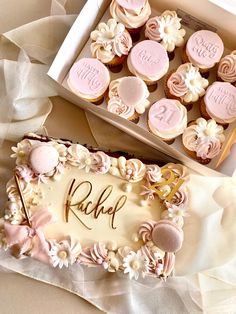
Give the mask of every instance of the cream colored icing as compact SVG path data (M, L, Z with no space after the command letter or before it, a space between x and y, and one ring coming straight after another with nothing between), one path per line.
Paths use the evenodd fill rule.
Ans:
M149 3L148 0L146 0L144 5L141 9L135 10L130 9L126 9L122 7L118 4L116 0L113 0L110 5L110 10L111 16L119 22L123 23L127 28L132 29L138 28L144 25L148 19L151 14L151 8Z
M147 21L146 25L145 36L150 39L160 42L168 52L172 52L176 47L181 47L184 43L184 38L186 31L181 28L181 19L177 15L175 11L164 11L161 16L157 16L152 18Z
M190 126L184 131L183 136L183 143L186 148L191 151L195 151L198 157L203 159L207 159L207 158L211 159L218 155L221 149L223 142L225 141L225 137L223 133L223 127L217 124L213 119L208 121L202 118L196 119L196 124Z
M142 114L149 105L150 103L148 99L149 95L150 95L146 85L141 79L132 77L126 77L128 78L122 78L112 81L109 86L109 98L110 98L109 102L115 103L119 102L119 106L120 108L123 104L123 107L127 109L124 111L128 111L127 107L133 107L137 113ZM122 89L123 90L119 89L123 80L130 79L129 78L133 81L131 82L128 80L129 88L133 90L132 95L128 94L126 90ZM131 112L131 108L130 108L128 112ZM128 101L127 102L124 100L128 99ZM115 99L111 99L115 97ZM107 109L110 111L112 110ZM122 86L124 85L123 83Z
M187 102L185 103L195 102L201 97L205 94L205 90L209 83L206 79L202 77L200 73L198 68L194 67L191 63L186 63L179 66L177 70L171 75L167 82L167 85L171 94L175 96L180 97L182 101Z
M130 119L135 113L135 110L133 106L129 106L125 105L119 97L113 96L115 97L110 98L108 102L107 109L108 111L126 119Z
M232 83L236 82L236 50L229 55L228 55L221 59L221 61L220 61L217 74L223 81L227 82Z
M98 25L98 29L92 32L90 36L92 40L91 49L92 56L100 60L101 62L106 63L110 62L116 55L120 57L123 55L127 55L132 46L132 40L130 34L125 30L125 26L121 23L117 23L115 19L109 19L107 24L103 22Z

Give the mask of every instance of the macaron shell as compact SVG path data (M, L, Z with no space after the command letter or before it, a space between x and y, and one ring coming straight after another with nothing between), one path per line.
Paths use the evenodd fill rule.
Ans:
M37 145L34 147L32 149L29 156L29 163L34 172L38 174L44 174L52 171L58 165L59 159L59 154L58 152L53 146L45 144L40 144L42 145Z
M175 252L179 250L182 246L183 240L183 231L175 224L168 220L160 220L156 225L153 230L152 233L152 240L157 247L166 252Z

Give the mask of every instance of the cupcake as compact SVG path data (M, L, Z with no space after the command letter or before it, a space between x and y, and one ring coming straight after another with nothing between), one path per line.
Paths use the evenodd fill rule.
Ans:
M172 143L177 136L183 133L187 125L187 111L185 107L177 100L163 98L152 105L149 110L148 117L148 125L150 132L154 134L164 141L168 143Z
M98 28L91 33L90 37L92 41L91 46L91 52L93 57L98 59L103 63L110 66L116 66L122 64L129 52L132 47L132 40L130 34L125 30L125 26L121 23L117 23L115 19L109 19L107 24L103 22L98 25Z
M109 90L108 99L107 110L133 122L137 122L140 115L144 113L146 109L150 104L148 100L149 94L146 84L140 79L136 77L130 77L125 77L115 80L110 83Z
M189 109L191 109L192 104L198 101L200 96L201 98L205 94L205 90L208 85L208 80L202 77L200 73L198 68L194 67L191 63L186 63L179 66L178 69L172 72L167 76L165 88L165 92L167 97L177 99Z
M154 41L150 40L144 40L135 45L132 49L128 57L127 62L128 67L130 72L136 76L142 79L147 85L151 86L156 84L158 80L162 78L167 72L169 67L169 61L168 56L166 51L162 45Z
M183 62L191 62L195 66L199 68L202 73L207 72L217 64L220 60L224 51L224 45L220 37L215 33L211 31L205 30L201 30L194 33L190 37L187 42L186 47L183 54Z
M229 55L227 55L223 58L221 60L218 67L217 75L219 79L225 82L228 82L233 84L236 83L236 50L235 50Z
M223 133L223 127L219 125L212 119L208 121L202 118L198 118L195 122L192 122L185 130L182 136L183 144L185 150L188 154L190 156L194 159L203 164L208 164L212 158L216 157L220 152L222 145L225 140L225 137Z
M145 37L147 38L161 43L168 53L174 52L175 47L181 47L184 43L184 37L186 32L181 26L180 19L177 15L175 11L169 11L167 10L161 14L161 16L152 17L146 22Z
M208 119L214 119L218 123L227 128L228 124L234 122L236 119L236 87L229 83L225 82L215 82L209 86L204 97L201 101L200 106L200 111L203 118Z
M111 16L119 22L123 23L131 35L139 34L143 25L145 24L151 14L151 8L149 4L148 0L137 0L133 1L121 0L113 0L110 5L110 10Z
M67 83L72 92L73 92L80 97L90 102L97 104L101 103L103 101L104 95L109 85L110 81L110 75L108 70L101 62L96 59L92 58L81 58L78 62L74 63L69 72Z

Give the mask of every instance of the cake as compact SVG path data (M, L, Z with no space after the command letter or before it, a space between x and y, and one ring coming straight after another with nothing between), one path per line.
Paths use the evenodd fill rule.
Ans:
M188 214L189 194L187 187L188 173L186 167L176 164L168 164L160 168L157 164L145 164L139 159L131 158L126 155L108 153L63 140L58 140L33 134L29 134L14 147L12 157L16 159L16 165L13 178L8 182L6 189L9 200L6 204L4 230L1 230L1 240L14 256L18 258L32 258L58 268L67 267L77 263L81 265L101 267L109 272L120 271L136 279L140 276L151 276L164 279L172 274L174 268L175 252L181 248L183 241L183 228L184 217Z
M200 105L200 111L203 118L208 119L214 119L218 123L227 128L228 124L234 122L236 119L236 87L229 83L225 82L215 82L208 87L205 95L202 99Z
M145 35L146 38L156 41L161 43L165 49L169 52L173 52L176 47L181 47L184 43L184 37L186 32L181 26L181 19L177 15L175 11L170 11L168 10L163 12L160 16L156 16L149 19L146 24Z
M182 136L183 145L186 152L190 156L194 159L203 164L207 164L220 153L223 144L225 140L225 137L223 133L224 130L222 126L217 124L214 119L208 120L208 121L202 118L199 118L195 121L191 122L184 132Z
M198 101L200 97L201 97L205 94L205 90L209 84L207 79L203 78L200 73L198 68L194 67L191 63L187 63L180 65L177 69L172 71L167 75L165 87L165 93L168 98L173 98L177 99L188 108L191 108L192 104Z
M68 76L67 83L71 91L80 97L88 101L96 104L100 104L104 99L104 95L109 85L110 81L110 75L108 69L98 60L94 58L83 58L73 64L69 72Z
M163 98L152 105L149 110L148 115L148 125L150 132L154 134L166 142L171 144L178 135L182 134L187 126L187 111L185 107L177 100Z
M221 59L218 67L217 74L218 78L223 81L226 82L232 83L232 84L236 83L236 50L235 50L230 53L232 54L227 55Z
M169 61L168 56L166 51L162 45L152 40L144 40L135 45L132 49L128 57L127 62L128 68L131 73L136 76L140 78L148 85L153 85L157 83L157 81L161 79L167 72L169 68Z
M219 35L211 31L205 30L201 30L196 32L191 35L187 42L186 48L184 52L183 58L184 62L191 62L195 66L199 68L201 72L207 72L217 64L220 60L224 51L224 45Z
M132 35L139 34L143 25L145 24L151 14L151 8L148 0L134 0L136 1L128 0L112 0L111 4L110 5L110 12L111 16L119 22L123 23L128 30L131 34Z
M109 86L109 90L107 108L108 111L118 115L126 119L133 121L137 120L141 114L143 114L150 103L148 99L149 95L149 92L146 85L140 78L129 76L130 77L125 77L112 81Z
M122 23L118 23L115 19L109 19L107 23L102 22L98 25L97 29L91 32L90 37L92 39L91 48L91 52L93 57L98 59L103 63L112 67L122 64L125 60L129 52L132 47L132 39L130 35L126 30L124 25Z

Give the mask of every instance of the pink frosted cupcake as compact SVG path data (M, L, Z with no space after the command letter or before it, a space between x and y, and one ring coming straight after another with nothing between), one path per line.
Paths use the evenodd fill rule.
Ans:
M198 118L195 122L192 122L185 130L182 137L184 148L187 154L199 162L203 164L208 164L211 160L211 159L215 157L219 154L224 141L225 141L225 137L223 133L223 127L217 124L213 119L208 121L202 118Z
M163 98L152 105L149 110L148 117L148 126L150 131L161 139L168 143L172 143L177 136L183 133L187 125L187 111L185 107L177 100Z
M129 52L132 47L132 40L130 34L126 31L125 27L122 23L118 23L115 19L109 19L107 23L102 22L98 26L98 28L91 33L90 38L92 39L91 48L92 57L96 58L105 64L113 67L119 65L123 63Z
M166 51L162 45L154 41L150 40L144 40L134 46L131 51L128 57L127 62L128 67L130 72L136 76L142 79L147 85L151 86L156 84L158 80L159 80L167 73L169 66L169 61L168 56Z
M195 66L199 68L202 73L207 72L217 64L220 60L224 51L224 45L220 37L215 33L211 31L205 30L200 30L191 35L187 42L186 49L184 52L183 57L184 62L191 62Z
M119 22L123 23L131 35L139 34L143 25L145 24L151 14L151 8L149 4L148 0L137 0L133 1L121 0L112 0L111 4L110 5L110 12L111 16Z
M148 20L146 24L145 35L146 38L156 41L161 43L166 50L170 53L174 51L175 47L181 47L184 43L184 37L186 32L181 26L181 19L177 15L175 11L168 11L163 12L160 16L153 17Z
M236 50L235 50L229 55L227 55L223 58L221 60L218 67L217 75L219 79L225 82L228 82L233 84L236 83Z
M93 58L81 58L78 62L74 63L69 72L67 83L69 87L75 94L84 99L90 102L97 104L101 103L103 101L104 95L109 85L110 81L110 75L108 69L99 61Z
M191 63L187 63L179 66L177 70L170 73L167 77L165 88L165 92L167 97L177 99L189 109L191 109L193 103L197 102L205 93L205 89L206 89L209 83L207 79L203 78L200 73L198 68L194 67Z
M131 77L125 77L112 81L109 86L108 102L107 106L107 110L124 118L134 122L138 122L138 117L139 119L140 114L143 114L150 103L148 99L149 93L146 85L140 78L129 76Z
M228 124L234 122L236 119L236 87L229 83L225 82L215 82L209 86L204 97L201 101L200 106L200 111L203 118L208 119L214 119L218 123L222 125L226 128Z

